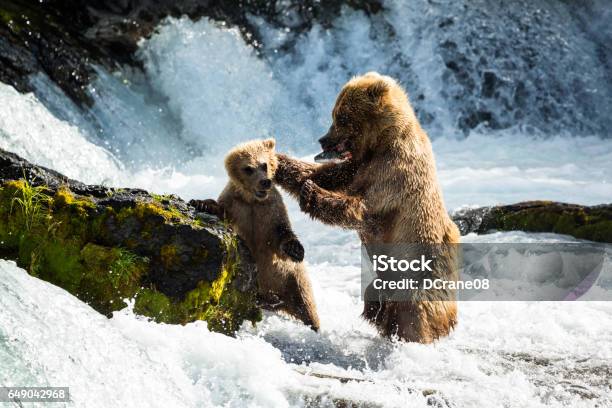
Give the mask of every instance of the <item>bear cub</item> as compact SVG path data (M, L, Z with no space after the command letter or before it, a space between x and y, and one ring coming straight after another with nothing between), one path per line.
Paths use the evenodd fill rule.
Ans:
M190 202L196 209L214 214L228 221L235 231L245 242L255 260L258 271L259 300L263 308L271 310L282 311L298 319L318 332L319 320L310 281L303 263L304 249L292 230L285 205L279 192L272 182L277 166L274 139L251 141L237 146L229 152L225 159L225 166L230 180L217 200L194 200Z

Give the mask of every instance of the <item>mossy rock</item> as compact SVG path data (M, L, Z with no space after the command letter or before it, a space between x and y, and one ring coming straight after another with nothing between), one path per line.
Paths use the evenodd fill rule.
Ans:
M62 287L107 316L125 307L127 299L134 299L134 311L160 322L182 324L196 320L206 320L212 330L230 334L236 331L244 321L256 322L262 317L256 305L255 267L246 249L232 232L216 218L196 214L193 208L175 196L166 196L161 199L142 190L130 189L114 189L98 186L87 186L48 169L32 165L13 154L0 150L0 247L3 257L13 259L33 275Z
M516 230L534 232L548 232L569 235L581 239L608 243L612 243L612 204L606 204L595 206L586 206L548 201L530 201L510 205L463 210L452 215L453 219L457 224L463 235L470 232L485 233L492 230L505 231Z

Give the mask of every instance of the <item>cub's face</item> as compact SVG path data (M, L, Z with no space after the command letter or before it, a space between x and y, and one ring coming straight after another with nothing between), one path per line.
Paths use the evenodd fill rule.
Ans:
M354 78L345 85L339 94L332 112L332 124L327 133L319 141L323 150L314 160L320 162L333 160L358 159L363 158L367 150L375 145L377 136L384 127L386 113L387 97L391 86L397 86L391 78L374 73L370 73Z
M277 165L277 160L275 154L275 143L274 139L269 139L265 140L256 140L242 144L234 148L227 156L225 160L226 169L230 178L240 190L244 197L248 200L262 201L266 199L272 187L272 181Z

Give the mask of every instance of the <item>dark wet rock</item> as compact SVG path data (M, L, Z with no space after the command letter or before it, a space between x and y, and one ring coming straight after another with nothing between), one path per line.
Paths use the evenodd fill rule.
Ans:
M546 232L570 235L577 238L601 242L612 243L612 204L606 204L594 206L587 206L547 201L530 201L509 205L459 210L452 214L452 218L459 228L462 235L472 232L481 234L493 231L513 231Z
M247 41L257 44L258 33L249 20L250 16L261 17L274 27L282 27L297 31L307 30L316 22L329 26L344 4L371 13L381 10L381 3L377 1L352 0L344 1L247 0L238 2L215 0L133 0L129 1L55 0L3 0L0 4L0 81L10 84L22 92L33 91L27 77L33 73L44 72L69 96L79 105L86 106L93 102L86 88L94 76L92 64L97 64L113 70L122 64L138 66L139 62L133 57L140 39L151 35L161 20L169 16L175 17L188 16L194 21L205 16L239 28Z
M135 299L135 311L159 321L171 323L185 323L195 320L206 320L211 329L231 334L246 320L257 321L261 315L256 305L256 268L248 251L235 235L215 217L197 214L193 208L175 195L160 196L138 189L120 189L89 185L70 179L55 171L34 165L14 154L0 150L0 245L3 256L13 259L33 275L62 287L107 316L125 306L124 299Z
M475 0L471 2L422 2L423 17L407 23L418 27L407 27L424 36L416 42L427 41L441 64L431 72L442 76L442 94L426 96L444 98L446 115L455 119L454 125L467 136L473 130L515 129L537 135L598 135L608 138L612 120L609 113L612 108L612 32L609 28L610 6L603 0L578 2L543 0L534 1L520 0L512 7L505 7L503 3ZM263 21L269 26L290 31L277 51L289 52L301 35L317 23L324 28L332 27L343 6L360 10L369 15L378 13L384 6L383 1L347 0L316 1L278 0L245 0L236 2L216 0L133 0L129 1L55 0L4 0L0 5L0 81L11 84L21 92L32 90L27 76L42 71L81 107L93 102L86 89L95 74L91 67L93 63L114 71L119 65L140 66L135 55L138 41L151 35L164 18L187 15L194 20L206 17L240 29L246 41L257 47L262 43L257 21ZM411 71L411 50L403 50L404 44L395 44L394 27L385 17L371 19L376 31L391 33L380 42L391 41L385 48L390 51L401 50L393 62L380 69L396 77L412 91L421 92L419 83L427 81ZM437 113L426 104L416 100L415 108L424 125L436 129Z
M35 72L44 72L74 100L81 104L90 104L91 101L85 90L93 72L90 63L93 59L103 62L103 57L95 52L95 45L83 41L78 30L78 22L55 6L57 2L24 1L16 0L4 0L0 5L0 80L11 85L23 92L32 90L27 77ZM68 7L69 2L65 2L63 7Z

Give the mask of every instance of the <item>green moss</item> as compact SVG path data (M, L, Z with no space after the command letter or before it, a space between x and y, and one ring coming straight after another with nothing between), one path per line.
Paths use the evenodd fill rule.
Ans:
M122 248L113 248L112 251L115 256L113 260L110 264L110 268L109 272L111 276L110 279L113 288L118 289L139 284L141 274L144 272L145 266L149 261L147 258L138 256L129 251Z
M254 324L262 319L261 311L254 306L255 302L254 295L242 293L231 286L238 267L237 252L228 252L228 256L222 272L216 280L211 283L201 282L197 288L188 293L183 301L171 306L171 312L165 314L172 317L171 323L184 323L195 320L206 320L210 330L230 334L238 330L244 320L250 321Z
M20 32L23 28L22 18L17 14L11 10L4 8L0 8L0 21L6 25L10 30L16 32Z
M160 250L160 255L162 262L166 268L168 268L177 263L177 247L171 244L167 244L162 246Z
M1 21L6 24L10 24L15 18L15 14L8 10L4 9L0 9L0 21Z
M152 193L150 193L150 196L156 201L162 204L164 204L169 203L173 196L165 194L163 195Z
M555 203L547 202L538 202L538 206L508 213L498 210L493 216L493 228L506 231L515 230L520 230L532 232L550 232L569 235L578 238L601 242L612 242L612 212L604 208L600 209L591 207L587 208L576 206L562 207Z
M44 213L48 208L50 200L49 196L45 194L46 188L42 186L34 187L26 180L20 180L18 181L10 181L6 184L6 188L13 191L13 197L11 201L11 214L15 210L20 212L20 218L23 223L24 228L28 231L35 225L41 222L41 219L45 216Z
M119 220L121 221L129 217L135 216L137 218L142 220L152 216L158 216L169 222L192 222L176 208L170 207L167 209L157 202L155 201L140 201L132 208L127 207L120 210L117 215Z
M0 6L0 22L5 23L14 33L19 33L25 29L32 31L39 31L41 24L44 24L44 16L36 8L26 3L19 1L3 0Z
M120 194L126 191L126 189L120 188L108 188L105 193L106 197L109 198L110 198L118 194Z
M178 304L177 312L180 322L186 322L192 320L206 320L206 313L213 304L210 295L211 284L207 282L199 282L196 288L187 293L183 301Z
M25 29L32 33L41 33L50 31L51 27L55 31L64 31L62 25L58 24L57 20L52 13L48 13L48 9L40 2L29 2L21 0L3 0L0 3L0 21L8 25L14 32L19 33Z
M110 284L113 289L120 290L123 288L138 285L140 277L148 262L147 258L137 256L128 250L121 248L111 248L89 243L82 249L80 254L85 264L90 270L94 271Z
M74 208L78 211L84 213L82 214L87 214L89 209L94 209L96 206L94 202L90 199L86 197L75 198L71 191L66 187L62 187L57 191L53 197L54 205L60 208L69 206Z
M223 242L227 256L222 271L214 282L200 282L196 288L187 293L182 301L174 302L166 296L152 288L143 289L136 295L134 312L152 317L155 321L176 324L184 324L196 320L202 320L207 321L209 328L214 331L231 334L238 330L244 320L250 321L254 324L262 318L260 310L254 306L255 302L254 294L247 294L240 292L231 285L240 265L235 237L227 234Z
M143 289L138 292L135 298L134 312L140 315L152 317L155 321L172 323L177 319L173 316L174 310L172 303L168 297L152 289Z
M43 245L39 252L40 256L40 267L37 274L42 278L61 287L74 294L79 295L78 289L85 271L80 257L80 242L75 239L70 240L60 241L51 240L47 244Z
M587 239L600 242L612 243L612 218L607 220L602 220L597 223L590 225L586 225L576 230L577 237L580 238Z
M223 245L225 246L226 260L222 273L211 285L211 294L213 299L217 300L217 307L208 311L206 319L211 330L226 332L232 332L236 331L243 320L249 320L254 324L262 318L260 309L254 307L255 301L255 294L251 293L248 294L240 292L236 289L228 290L236 276L240 266L240 259L238 249L238 244L236 236L228 233L223 234Z
M111 207L99 207L93 198L74 195L67 186L52 192L43 186L35 187L23 180L5 182L0 188L0 247L32 274L60 286L89 304L95 309L106 315L125 307L125 299L135 299L135 312L152 318L157 321L175 324L184 324L198 319L207 321L211 330L230 334L236 331L245 319L255 322L261 319L260 311L255 306L254 293L241 293L232 285L240 263L235 235L223 235L221 250L226 254L222 269L213 282L201 282L181 299L171 299L150 285L141 285L149 270L149 260L132 252L143 240L154 236L155 230L165 223L188 223L194 228L202 228L175 208L164 206L154 200L137 202L134 207L116 211ZM97 241L102 234L109 217L113 217L116 225L135 219L141 223L141 236L125 239L124 248L101 246ZM160 247L160 260L169 271L178 263L177 246L171 243ZM205 260L208 256L208 250L203 248L193 254L194 260Z

